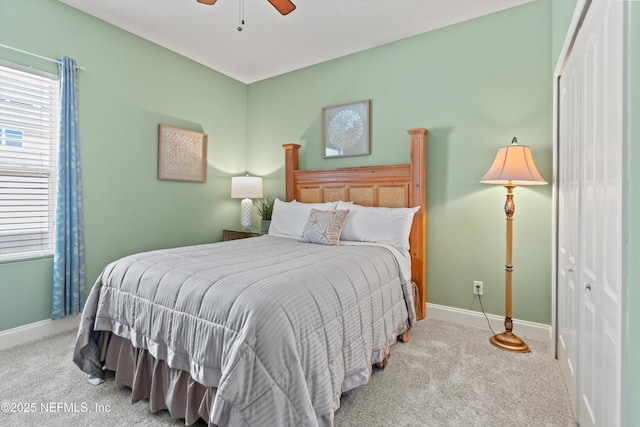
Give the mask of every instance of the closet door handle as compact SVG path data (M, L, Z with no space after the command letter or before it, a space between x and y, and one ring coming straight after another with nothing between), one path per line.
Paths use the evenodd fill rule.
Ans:
M585 285L585 289L589 291L591 291L591 285L590 283L586 283Z
M573 273L573 269L572 267L568 267L567 270L568 273Z

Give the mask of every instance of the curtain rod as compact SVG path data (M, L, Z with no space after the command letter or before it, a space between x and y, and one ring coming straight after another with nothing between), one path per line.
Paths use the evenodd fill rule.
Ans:
M28 55L59 64L60 64L60 60L53 59L36 54L23 50L6 45L0 43L0 47L15 51L21 53ZM86 71L84 67L77 66L76 68L82 71Z

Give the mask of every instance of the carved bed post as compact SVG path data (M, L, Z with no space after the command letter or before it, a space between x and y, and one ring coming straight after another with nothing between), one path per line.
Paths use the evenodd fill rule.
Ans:
M411 189L409 193L409 204L411 207L420 206L421 208L416 214L410 236L410 249L412 260L412 277L418 288L418 294L416 302L416 313L417 319L423 319L426 315L426 138L429 131L424 128L414 128L407 131L410 136L411 142Z
M299 162L298 153L301 146L297 144L282 144L285 151L285 170L286 192L286 201L290 201L295 199L295 187L294 176L293 171L299 169Z

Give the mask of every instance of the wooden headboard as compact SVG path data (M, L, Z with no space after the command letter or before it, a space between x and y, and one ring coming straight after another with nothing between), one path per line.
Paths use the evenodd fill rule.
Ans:
M417 284L416 312L418 320L424 318L426 313L426 138L429 130L422 128L408 129L410 137L410 163L376 166L329 169L325 170L299 170L298 152L300 144L284 144L285 153L286 201L296 200L309 203L333 201L352 201L363 206L398 207L411 207L420 206L420 210L415 214L410 237L410 247L412 270L412 280Z

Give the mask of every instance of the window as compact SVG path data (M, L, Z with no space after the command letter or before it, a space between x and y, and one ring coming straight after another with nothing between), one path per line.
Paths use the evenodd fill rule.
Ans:
M57 151L59 140L59 76L0 61L0 260L24 258L52 254L53 250L56 187Z
M7 129L0 129L0 144L15 146L19 147L22 146L22 137L23 133L21 130Z

